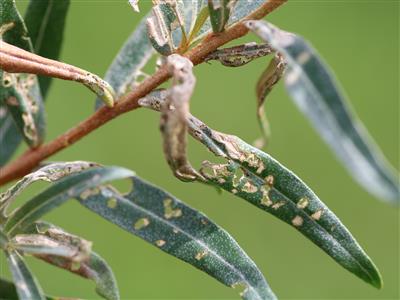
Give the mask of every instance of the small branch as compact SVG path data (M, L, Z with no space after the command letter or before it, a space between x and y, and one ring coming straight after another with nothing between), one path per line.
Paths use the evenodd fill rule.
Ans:
M103 107L75 127L69 130L52 141L35 149L28 150L14 161L0 169L0 185L3 185L28 173L40 164L44 160L49 157L74 143L109 121L122 114L135 109L139 107L138 100L146 95L170 78L168 71L165 66L158 70L155 74L145 80L132 92L118 100L113 108ZM203 62L206 56L228 42L239 38L247 34L248 30L241 22L234 25L223 32L218 34L210 34L197 46L189 51L184 55L196 65ZM267 15L285 2L287 0L272 0L265 3L258 9L247 17L245 20L260 19Z

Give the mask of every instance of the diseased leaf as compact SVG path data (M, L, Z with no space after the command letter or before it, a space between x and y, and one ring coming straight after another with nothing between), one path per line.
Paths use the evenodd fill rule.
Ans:
M33 45L34 52L39 55L50 59L57 60L59 59L63 41L65 23L70 3L70 0L30 0L29 4L26 11L24 19ZM44 98L46 98L47 92L50 86L52 77L39 76L39 82L41 91Z
M146 17L142 19L142 20L131 35L124 44L107 71L105 75L105 79L114 89L117 97L120 97L134 89L138 84L141 77L146 74L142 73L142 69L151 58L155 52L147 36L146 21ZM96 101L96 108L99 108L102 104L102 100L98 99Z
M201 176L197 171L193 169L188 160L186 155L187 137L187 120L189 113L189 103L196 81L192 71L193 65L190 60L177 54L172 54L167 59L167 67L173 79L172 87L167 92L168 94L165 102L161 108L161 118L160 127L163 137L163 143L164 153L168 163L175 176L180 179L186 181L192 181Z
M286 64L281 54L280 53L276 53L275 57L271 60L266 69L261 75L258 81L256 86L257 102L257 116L261 130L263 135L262 138L257 141L257 148L263 148L267 144L270 136L270 128L269 123L264 111L263 106L267 96L275 85L276 85L283 75L286 68Z
M45 166L36 171L29 174L25 176L5 192L0 194L0 219L6 217L6 210L7 208L19 194L31 184L37 181L41 180L49 182L53 182L58 180L66 176L98 165L94 163L90 162L80 161L76 161L72 162L53 163Z
M18 252L14 250L6 251L6 255L13 278L19 299L27 299L44 300L46 299L41 288L36 280L25 263L22 256Z
M201 213L191 208L173 196L154 186L136 177L132 177L133 191L123 196L113 188L105 186L101 187L99 192L95 194L90 193L78 199L81 204L113 223L133 234L138 236L168 253L198 268L228 286L243 288L242 295L243 299L276 299L263 276L256 266L229 234Z
M39 145L43 142L45 134L45 116L42 98L39 87L37 77L31 74L12 74L0 69L0 103L7 106L8 112L15 122L16 128L12 126L1 128L5 131L4 136L22 135L29 146L34 147ZM19 13L13 0L2 0L0 3L0 43L6 42L28 51L32 51L32 46L24 23ZM10 157L15 150L18 143L18 138L13 137L10 143L14 146L8 148L2 160L5 161ZM0 62L3 62L4 58L2 53ZM0 44L0 50L3 50L3 44ZM18 127L18 131L14 130Z
M56 250L65 249L69 250L62 253L54 252L51 248L48 253L43 248L41 252L36 251L39 247L28 249L34 256L57 267L64 269L87 279L93 280L96 285L96 292L105 299L114 300L119 300L119 292L113 272L104 259L100 257L97 253L91 251L91 243L77 236L73 235L58 227L47 222L39 221L32 224L25 232L30 233L29 237L40 235L45 238L57 243L61 246ZM23 237L27 235L17 235L16 237Z
M248 44L245 44L228 48L219 49L211 53L205 58L205 63L211 60L215 60L219 61L222 65L230 67L239 67L245 65L253 60L270 54L275 51L267 44L246 43Z
M283 31L268 23L260 21L248 21L247 26L278 51L282 53L288 64L288 70L285 75L285 84L290 95L302 112L306 114L325 142L329 145L351 174L366 190L393 203L400 204L400 189L397 176L385 159L382 153L370 137L363 125L352 110L332 73L313 48L302 37Z
M215 164L208 162L204 162L201 172L208 182L229 192L245 200L259 208L273 215L292 226L313 242L345 268L367 282L378 288L382 286L382 280L378 270L348 230L335 215L315 194L307 185L292 172L282 165L272 157L256 148L249 145L235 136L224 134L213 130L195 117L189 116L189 133L196 139L205 145L213 153L228 160L226 164ZM156 110L165 102L166 95L165 91L156 91L139 101L140 105Z
M218 33L224 31L225 26L229 18L230 11L231 9L231 5L234 4L235 0L231 1L232 0L208 0L208 4L210 19L213 31L213 32Z
M132 172L126 169L117 167L105 167L103 168L93 168L85 170L79 173L68 176L58 181L51 186L28 201L13 212L5 224L4 228L6 232L13 236L18 233L20 233L30 225L44 215L62 204L69 199L77 196L89 189L94 189L93 192L97 191L95 187L109 181L124 178L133 174Z
M33 74L48 76L81 83L101 98L108 106L112 107L114 100L114 91L110 85L98 76L80 68L54 60L48 59L38 55L29 52L0 40L0 55L1 53L0 67L5 71L9 72L8 74L13 75L13 73L32 73L26 76L35 76Z

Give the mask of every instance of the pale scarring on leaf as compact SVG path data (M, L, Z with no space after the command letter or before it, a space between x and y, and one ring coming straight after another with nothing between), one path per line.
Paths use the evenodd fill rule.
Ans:
M150 220L149 222L148 218L141 218L135 222L134 227L135 230L139 230L143 228L148 226L150 224Z
M302 225L303 223L303 218L300 216L295 216L292 220L292 224L296 227L298 227Z
M178 208L173 208L172 203L173 205L173 200L168 198L163 201L164 209L164 216L166 219L177 218L181 216L182 216L182 210Z
M192 72L193 65L191 61L177 54L172 54L167 59L167 68L172 77L172 86L168 91L166 100L161 107L161 116L160 127L163 138L164 153L168 163L174 174L178 178L184 181L192 181L199 178L203 178L191 165L187 158L187 140L189 109L189 103L195 84L195 78Z

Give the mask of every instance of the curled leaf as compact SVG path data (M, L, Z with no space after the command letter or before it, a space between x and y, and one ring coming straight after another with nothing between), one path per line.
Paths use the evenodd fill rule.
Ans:
M167 62L168 69L173 79L172 87L168 91L167 99L161 108L161 118L160 127L163 137L163 143L164 151L167 161L175 176L180 179L186 181L192 181L201 176L197 171L193 169L188 160L186 152L187 140L187 121L189 113L189 103L195 84L195 78L192 72L193 65L190 60L177 54L173 54L168 57Z
M377 268L351 234L336 216L301 179L269 155L249 145L237 137L215 131L193 116L189 116L189 133L197 140L204 144L212 153L227 160L227 164L215 164L205 161L201 170L202 175L211 184L221 188L245 200L259 208L273 215L296 229L309 239L345 268L373 286L380 288L382 284L382 280ZM140 100L140 105L156 110L165 102L166 94L162 91L156 91L152 95Z
M257 115L259 123L263 136L259 141L258 139L257 147L262 148L266 145L269 139L270 135L270 128L269 123L266 117L264 112L263 105L265 101L267 96L275 85L277 84L283 75L286 67L286 64L283 57L280 53L276 53L275 57L271 60L266 69L262 74L259 79L256 86L257 102Z
M366 190L395 204L399 204L400 198L400 188L397 176L385 159L381 151L368 134L365 128L350 107L345 96L339 87L339 84L327 66L312 47L300 36L283 31L268 23L261 21L247 21L247 26L283 55L289 66L284 78L287 90L294 101L298 106L308 117L321 136L334 152L351 174Z
M211 60L215 60L219 61L222 65L230 67L239 67L244 65L260 57L267 56L275 51L267 44L248 43L241 45L217 50L209 54L205 59L206 62Z
M7 208L20 193L30 185L35 182L41 180L49 182L53 182L58 180L66 176L83 171L84 170L98 165L91 162L79 161L73 162L55 163L45 166L36 171L25 176L5 192L0 194L0 216L4 218Z
M277 299L259 270L254 263L227 232L214 223L206 216L182 202L172 195L155 186L148 183L137 177L131 177L133 187L130 193L123 195L111 187L103 186L98 193L82 198L78 198L81 204L106 219L134 235L138 236L169 254L182 260L207 273L224 284L233 288L241 286L242 298L252 300Z
M47 58L55 60L59 59L62 46L66 19L70 3L70 0L64 0L60 1L54 0L43 0L39 1L35 0L30 0L27 8L24 19L33 45L34 53ZM40 89L45 100L51 82L52 77L46 77L38 76Z
M45 58L9 44L3 41L0 41L0 52L1 58L0 63L0 67L9 74L14 73L28 73L53 77L66 80L75 81L83 84L101 98L107 106L112 107L114 102L114 91L108 83L96 75L77 67L53 60ZM24 75L29 77L35 75ZM5 85L3 77L3 87Z

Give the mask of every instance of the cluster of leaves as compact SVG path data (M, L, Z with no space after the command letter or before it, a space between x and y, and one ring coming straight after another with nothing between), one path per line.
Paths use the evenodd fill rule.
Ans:
M216 60L229 67L238 67L273 53L273 57L257 83L257 114L267 142L269 128L263 110L264 99L282 77L290 96L316 127L321 135L357 181L372 193L393 203L399 203L399 188L396 176L351 110L336 80L311 45L298 35L283 31L268 23L245 18L264 4L265 0L240 1L232 0L154 0L151 13L143 19L119 52L106 74L104 81L94 74L57 61L61 47L62 37L69 1L31 0L24 19L19 14L13 0L3 0L0 4L0 167L8 161L23 138L33 148L43 143L45 130L43 102L53 77L81 82L98 95L97 108L104 102L111 107L115 99L135 89L144 75L142 69L156 55L172 77L172 86L168 89L155 90L139 101L140 106L161 112L160 124L165 156L174 175L184 181L198 181L231 193L278 218L296 229L345 268L379 289L383 282L376 267L344 225L307 185L292 172L268 154L234 136L215 131L190 114L189 101L195 87L192 62L181 55L209 33L220 34L233 25L246 19L245 25L263 40L262 44L253 43L217 50L206 57L205 61ZM0 248L5 252L13 277L13 283L0 279L0 299L46 299L40 286L24 262L23 256L27 254L94 281L99 295L107 299L119 299L119 293L113 273L104 260L91 249L91 243L60 228L39 219L72 197L87 208L123 229L207 273L227 286L238 288L243 299L277 299L255 264L228 233L204 215L161 189L142 180L131 171L118 167L103 167L93 163L77 162L50 164L24 177L0 196ZM215 155L227 160L223 165L205 161L198 170L191 165L186 155L187 132ZM13 211L9 211L10 204L26 187L38 180L50 181L52 185ZM123 178L130 180L134 188L123 195L106 182ZM132 0L131 4L138 11L138 0Z

